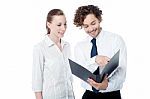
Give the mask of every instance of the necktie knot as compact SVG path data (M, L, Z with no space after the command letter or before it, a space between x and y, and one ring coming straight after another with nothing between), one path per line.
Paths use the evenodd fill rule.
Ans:
M97 55L98 53L97 52L96 39L94 37L91 41L92 43L91 56L91 58Z
M96 45L96 39L94 37L91 41L93 45Z

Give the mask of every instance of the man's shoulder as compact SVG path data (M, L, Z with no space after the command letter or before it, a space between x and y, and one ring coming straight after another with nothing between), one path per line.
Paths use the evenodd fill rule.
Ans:
M106 37L108 41L108 37L111 42L115 42L117 45L117 43L121 44L125 44L124 40L122 36L116 33L111 32L107 32L106 30L105 34L108 35Z
M106 35L112 36L116 36L119 35L113 32L108 31L104 31L102 32Z
M121 39L122 38L119 34L112 32L107 31L103 31L105 36L113 38L117 38Z

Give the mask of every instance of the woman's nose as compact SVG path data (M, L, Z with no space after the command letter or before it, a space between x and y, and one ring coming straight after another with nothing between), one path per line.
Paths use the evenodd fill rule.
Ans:
M66 30L66 26L62 26L61 29L61 30L65 31Z

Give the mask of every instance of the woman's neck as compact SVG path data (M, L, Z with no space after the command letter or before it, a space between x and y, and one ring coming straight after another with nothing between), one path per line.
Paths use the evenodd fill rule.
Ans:
M48 35L48 36L56 45L61 43L61 38L59 38L53 35L49 34Z
M61 51L62 51L61 40L61 38L59 38L53 35L48 34L48 36L57 46L60 50Z

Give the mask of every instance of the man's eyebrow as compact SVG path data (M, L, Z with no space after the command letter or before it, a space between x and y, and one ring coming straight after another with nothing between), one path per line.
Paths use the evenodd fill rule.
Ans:
M97 21L95 20L93 20L90 24L94 23L95 22ZM83 24L83 26L89 26L87 24Z
M90 23L92 23L96 22L96 20L95 20Z
M83 26L89 26L87 24L83 24Z

